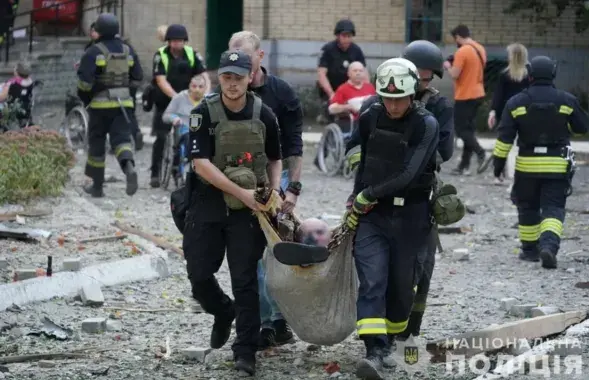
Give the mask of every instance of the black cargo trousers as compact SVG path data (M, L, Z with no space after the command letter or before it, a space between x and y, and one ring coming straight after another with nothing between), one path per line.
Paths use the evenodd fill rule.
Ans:
M191 283L193 297L201 305L205 312L223 320L232 320L234 312L236 320L236 338L232 346L234 355L254 360L259 345L260 315L257 273L258 262L262 257L267 242L256 218L249 209L233 211L229 210L221 222L212 222L201 217L202 213L189 212L194 217L187 217L184 233L183 248L187 266L188 277ZM215 276L223 262L226 251L232 290L235 300L231 300L222 290Z

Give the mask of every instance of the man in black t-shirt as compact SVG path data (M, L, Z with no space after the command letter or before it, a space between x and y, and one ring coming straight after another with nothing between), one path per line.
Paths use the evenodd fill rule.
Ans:
M236 338L232 348L235 360L235 369L253 375L255 371L255 354L258 347L261 321L258 296L257 265L263 254L267 242L252 210L259 210L259 206L254 197L255 189L261 186L268 186L278 191L282 169L279 127L275 115L258 97L246 92L249 83L252 79L252 68L251 57L240 51L234 50L223 53L218 71L221 93L209 96L192 111L189 126L189 148L195 173L191 172L188 179L190 188L189 207L185 221L183 248L194 299L198 301L204 310L215 317L210 344L213 349L221 348L229 339L232 322L236 317ZM214 275L219 270L226 252L235 302L231 300L220 287Z

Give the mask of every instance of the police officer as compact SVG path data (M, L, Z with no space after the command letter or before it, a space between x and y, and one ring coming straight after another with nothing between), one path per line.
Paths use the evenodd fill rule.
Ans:
M541 261L544 268L557 268L556 256L559 249L565 215L566 198L570 193L572 177L574 173L574 164L570 142L570 134L586 134L589 127L589 117L572 94L555 88L553 83L557 69L556 63L546 56L537 56L531 60L528 70L531 82L530 87L508 100L498 130L498 136L493 152L495 177L501 179L507 156L517 135L519 149L512 191L512 199L518 208L519 236L523 248L518 258L525 261Z
M254 196L254 189L263 185L279 190L282 166L279 128L274 113L256 96L246 91L252 76L252 59L242 51L232 50L222 54L218 71L222 94L211 94L193 110L190 120L190 150L195 174L191 172L189 181L194 181L184 232L183 248L187 262L188 277L191 283L193 296L207 312L215 317L211 335L211 348L221 348L229 339L232 321L236 318L236 338L232 348L234 353L236 369L253 375L255 371L255 354L258 348L260 327L260 314L258 294L257 267L266 245L266 239L251 211L258 210L259 205ZM223 262L226 251L235 302L231 300L221 289L214 276Z
M136 54L132 48L124 43L116 36L119 32L119 24L115 14L105 13L99 16L95 25L96 31L100 36L94 45L87 49L82 58L78 70L78 95L85 105L89 105L89 151L85 172L93 181L92 185L85 187L85 191L94 197L102 197L105 166L105 141L107 134L116 157L127 179L126 193L131 196L138 190L138 183L131 144L131 121L129 117L133 104L130 89L139 85L143 78L143 72Z
M264 103L270 107L277 117L281 133L281 141L283 161L283 169L280 186L285 195L282 211L288 213L293 210L303 186L300 181L303 149L302 133L303 125L303 115L301 103L294 91L288 83L277 77L268 73L265 68L261 65L264 53L260 45L260 38L250 31L241 31L234 34L229 41L229 49L238 49L251 56L253 79L248 88L260 97ZM270 346L291 343L293 339L293 334L275 302L267 291L265 281L265 272L262 259L260 261L258 271L259 288L262 317L262 326L260 344L260 349L265 349Z
M154 187L160 187L160 172L166 138L171 128L169 124L163 123L162 116L173 96L182 91L188 89L191 80L195 75L204 74L207 82L206 92L210 92L210 84L203 59L197 51L186 44L188 40L188 33L184 25L173 24L168 27L165 36L168 45L162 47L155 53L153 62L154 94L155 111L153 116L152 129L152 134L156 136L152 152L151 178L150 185Z
M351 229L357 228L354 249L356 267L360 283L357 305L358 332L366 347L366 358L358 363L357 376L364 379L382 379L383 358L389 343L388 334L398 334L406 330L414 298L414 288L419 257L425 251L432 228L430 198L435 180L436 158L439 136L438 121L418 102L413 102L419 83L419 73L414 64L403 58L395 58L382 63L377 70L376 89L383 101L374 104L360 116L361 159L352 193L357 194L345 221Z
M335 39L327 43L322 47L318 64L318 80L319 94L322 101L327 104L332 97L339 86L348 80L347 72L349 64L356 61L360 62L366 67L366 62L363 52L359 46L352 41L356 33L355 26L351 20L347 19L342 19L337 22L334 31Z

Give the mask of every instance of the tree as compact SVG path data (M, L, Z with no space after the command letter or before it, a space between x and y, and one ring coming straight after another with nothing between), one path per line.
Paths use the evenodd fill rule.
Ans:
M571 9L575 15L574 22L574 29L576 33L582 33L589 28L589 0L511 0L510 5L502 12L506 14L521 14L524 19L528 19L531 23L535 23L540 33L545 33L547 28L557 25L555 20L562 16L567 9Z

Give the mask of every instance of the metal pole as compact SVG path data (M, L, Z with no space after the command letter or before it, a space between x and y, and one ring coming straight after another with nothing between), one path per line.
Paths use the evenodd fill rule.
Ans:
M28 32L29 30L29 54L32 54L33 48L33 31L34 19L33 15L34 11L31 11L30 16Z

